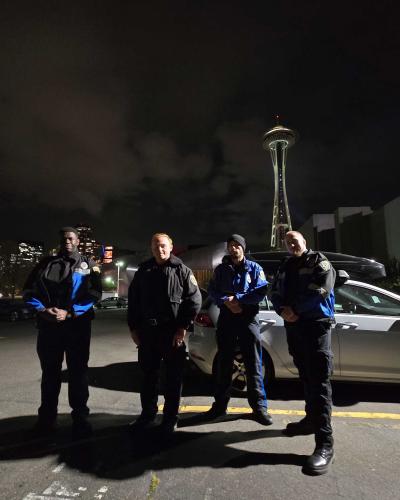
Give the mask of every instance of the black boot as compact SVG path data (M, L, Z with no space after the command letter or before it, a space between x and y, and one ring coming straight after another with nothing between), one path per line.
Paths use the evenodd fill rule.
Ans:
M253 414L252 414L255 421L256 421L262 425L267 426L271 425L273 423L272 416L268 413L266 408L259 408L261 409L253 410Z
M163 439L167 439L171 437L175 430L177 426L177 418L163 418L161 425L160 423L160 428L161 438Z
M129 422L129 427L132 432L136 432L138 430L142 430L152 426L156 418L156 414L152 414L143 413L134 421L130 423Z
M291 422L287 424L286 428L282 431L286 436L307 435L314 434L315 432L314 426L309 418L306 417L301 420L297 422Z
M304 466L303 467L303 473L310 475L321 475L327 473L329 469L330 464L334 461L334 451L332 447L317 447L314 451L312 455L308 457Z
M203 413L202 417L206 420L214 420L220 417L225 416L226 416L226 410L227 410L226 406L222 406L214 402L209 410Z

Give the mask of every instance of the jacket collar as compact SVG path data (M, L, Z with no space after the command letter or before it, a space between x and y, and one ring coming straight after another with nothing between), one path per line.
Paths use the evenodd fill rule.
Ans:
M64 260L67 260L75 264L80 261L81 257L80 253L77 251L74 252L70 254L65 254L61 252L58 253L57 257Z
M176 255L171 254L170 258L163 264L162 265L174 267L177 267L183 263L182 260L175 256ZM154 257L152 257L149 261L153 267L158 265Z
M222 263L227 265L231 267L235 267L235 266L230 255L225 255L222 260ZM241 264L247 272L248 270L249 272L250 267L246 258L245 256L244 259L242 263Z

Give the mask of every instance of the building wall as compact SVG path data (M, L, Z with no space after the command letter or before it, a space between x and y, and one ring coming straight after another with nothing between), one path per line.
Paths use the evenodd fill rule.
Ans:
M335 240L335 219L334 214L313 214L299 229L307 241L307 247L317 250L332 251L336 251Z
M338 207L334 213L336 233L335 231L336 242L335 240L336 251L340 253L346 253L345 247L349 247L349 244L342 241L342 232L340 228L345 219L351 216L358 215L363 216L367 215L372 214L372 209L368 206L363 206L359 207ZM343 233L343 238L345 235Z
M373 258L373 249L372 240L373 240L371 228L371 214L365 215L360 213L345 217L336 232L336 233L340 233L341 246L340 251L342 253L360 256L369 258Z
M386 240L387 250L387 254L389 259L394 258L400 260L400 197L397 198L388 203L383 207L385 223Z
M387 237L385 219L385 213L384 206L374 212L371 216L371 234L370 234L372 245L372 257L376 260L384 263L388 261L388 254Z

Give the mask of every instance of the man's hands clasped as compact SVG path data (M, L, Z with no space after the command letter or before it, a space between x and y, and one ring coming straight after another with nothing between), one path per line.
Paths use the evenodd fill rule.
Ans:
M186 329L182 328L178 328L173 338L172 343L173 347L177 347L177 348L181 347L184 343L184 339L186 334ZM130 330L131 336L131 337L136 346L139 347L140 345L140 339L138 334L136 330L132 329Z
M233 296L229 296L225 302L224 303L225 306L234 314L239 314L242 312L242 308L238 300Z
M52 308L47 308L40 312L41 316L46 320L50 322L61 322L66 320L68 315L68 311L67 310L61 309L54 307L50 307Z
M291 323L296 322L299 318L299 317L293 310L290 306L283 306L280 313L281 317L287 322Z

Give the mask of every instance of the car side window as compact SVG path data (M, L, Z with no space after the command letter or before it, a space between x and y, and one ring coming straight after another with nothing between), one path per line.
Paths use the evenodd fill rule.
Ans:
M354 285L348 285L346 284L335 290L335 313L361 314L391 316L400 316L400 302L395 299L374 290Z
M265 296L261 303L259 304L260 310L273 310L273 306L270 300L266 297Z

